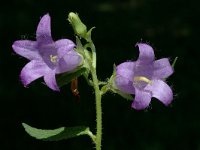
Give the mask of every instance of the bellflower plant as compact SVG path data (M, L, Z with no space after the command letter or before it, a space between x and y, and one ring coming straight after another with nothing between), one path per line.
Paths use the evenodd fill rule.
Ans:
M149 106L152 97L156 98L167 106L170 104L173 98L173 93L170 87L166 83L165 79L173 73L173 68L170 64L169 60L166 58L155 60L154 51L150 45L143 43L138 43L139 51L140 53L137 61L128 61L121 64L114 68L113 74L111 76L107 81L99 81L96 72L96 63L97 59L96 54L96 49L91 37L94 26L87 31L87 26L84 24L76 13L70 12L68 16L68 19L76 35L76 45L70 39L62 39L54 42L51 36L50 17L48 14L42 17L37 28L36 35L36 41L24 40L15 41L12 47L16 53L30 60L30 61L21 71L20 77L24 85L27 86L33 81L44 76L44 80L48 87L55 91L59 91L59 87L71 82L72 92L76 95L78 95L77 82L78 77L83 76L86 80L89 86L90 86L94 89L96 109L96 133L92 132L88 126L62 127L51 130L45 130L32 127L27 124L23 123L22 124L28 134L38 139L51 141L55 141L77 137L81 135L88 135L91 139L97 150L101 150L102 132L102 113L101 98L108 91L116 93L126 99L133 100L132 108L139 110L144 109ZM135 95L134 101L132 95Z
M143 43L138 43L137 45L139 48L140 53L137 61L131 61L125 62L121 64L116 67L116 72L115 83L116 85L122 92L130 94L135 94L135 99L133 100L132 107L139 110L141 109L145 109L150 104L151 98L152 97L154 97L161 101L163 104L168 105L170 104L173 98L173 94L171 88L163 81L173 73L173 69L169 62L170 61L166 58L160 59L155 61L154 51L153 51L152 47L147 44Z
M36 33L36 41L24 40L15 41L13 45L12 46L15 52L20 55L30 60L30 62L23 68L21 72L20 77L24 85L26 86L32 82L33 81L43 76L44 80L48 87L54 90L59 91L59 88L56 82L56 80L55 75L61 73L73 71L75 69L80 65L82 61L82 57L76 52L74 50L75 45L71 40L67 39L62 39L55 42L53 40L51 36L51 27L50 16L47 14L42 17L38 25Z

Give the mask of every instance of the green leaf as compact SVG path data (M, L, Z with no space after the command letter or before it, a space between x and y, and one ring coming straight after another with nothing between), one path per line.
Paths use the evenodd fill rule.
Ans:
M26 132L31 136L37 139L48 141L56 141L66 139L77 137L81 135L89 135L89 133L91 133L88 127L83 126L69 127L62 127L55 129L51 130L47 130L39 129L29 126L28 124L22 123L22 125L25 129Z
M71 83L71 80L82 75L83 75L84 72L88 70L86 68L82 68L74 72L70 73L64 73L56 76L58 77L55 79L57 79L57 83L59 87L63 87L62 86L69 83L70 81Z

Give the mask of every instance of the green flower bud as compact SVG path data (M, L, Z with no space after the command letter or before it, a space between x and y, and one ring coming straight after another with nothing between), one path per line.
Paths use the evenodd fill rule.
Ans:
M85 24L83 24L78 15L78 14L71 12L70 12L68 16L68 20L72 26L74 30L75 34L76 34L81 37L84 38L86 38L87 30L87 26L86 28Z

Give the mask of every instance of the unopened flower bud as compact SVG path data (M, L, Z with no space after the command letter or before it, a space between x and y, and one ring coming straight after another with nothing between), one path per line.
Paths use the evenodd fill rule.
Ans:
M68 19L73 28L75 33L79 36L85 38L86 36L87 31L87 27L83 24L78 15L78 14L71 12L70 12L68 16Z

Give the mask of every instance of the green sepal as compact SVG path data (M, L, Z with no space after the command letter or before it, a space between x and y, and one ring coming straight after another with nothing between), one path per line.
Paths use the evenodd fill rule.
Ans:
M77 35L76 37L76 46L75 50L80 54L82 55L84 63L83 61L83 63L84 67L90 69L90 67L88 63L89 60L91 63L92 59L92 53L86 49L89 47L89 44L86 44L84 47L81 42L81 41Z
M56 79L57 81L58 86L61 87L69 83L70 81L71 83L71 80L84 74L84 72L88 71L87 70L87 68L83 67L78 70L74 72L70 73L65 73L57 75Z
M93 30L94 29L97 27L92 27L86 34L86 38L84 38L88 41L86 42L91 42L92 41L91 36L91 34Z
M175 57L175 58L172 64L172 68L174 68L177 61L178 57Z
M82 44L78 36L76 36L76 45L75 52L76 50L79 54L84 55L83 49L84 49Z
M129 100L133 100L133 97L129 94L127 94L115 89L112 89L113 93L116 93L125 99Z
M31 136L37 139L38 139L46 141L57 141L61 140L66 139L77 137L81 135L88 135L90 132L89 127L82 126L70 127L62 127L55 129L51 130L47 130L39 129L32 127L25 123L22 123L22 125L27 133Z

